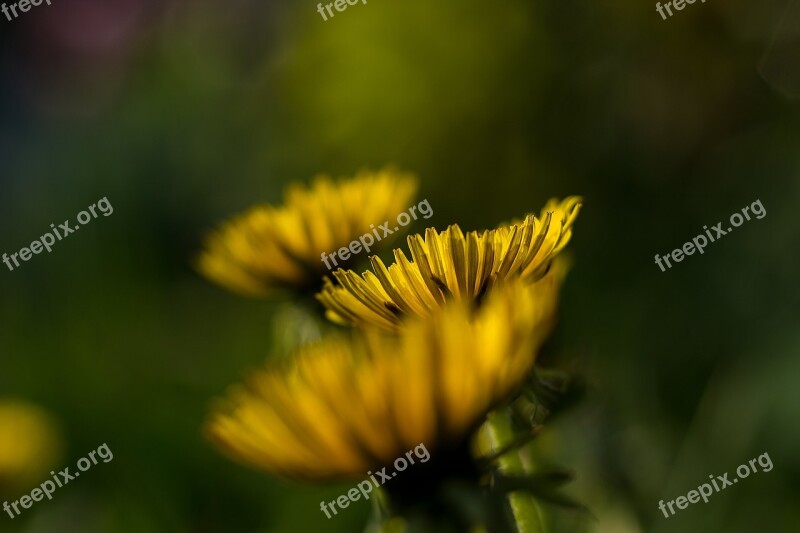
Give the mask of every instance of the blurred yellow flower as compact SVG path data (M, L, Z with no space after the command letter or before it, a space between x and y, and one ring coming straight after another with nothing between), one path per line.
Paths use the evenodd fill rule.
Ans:
M275 363L250 377L249 387L239 386L231 390L226 401L216 409L207 425L207 433L228 455L242 462L288 477L315 479L330 478L360 478L421 442L431 450L463 449L490 409L516 392L532 371L537 350L552 327L559 285L553 275L532 286L515 279L494 288L478 310L464 301L452 301L424 320L410 319L396 337L369 330L349 343L345 339L329 340L302 349L291 362Z
M452 225L440 233L429 227L424 238L417 234L407 238L413 261L409 261L402 250L394 249L395 263L387 268L378 256L371 257L374 273L367 271L361 276L350 270L339 269L334 275L338 284L326 278L323 289L316 297L327 307L326 316L336 323L361 326L368 325L391 331L396 329L405 315L427 317L449 298L471 301L481 297L495 282L510 278L519 278L527 282L535 282L548 272L554 258L570 240L572 226L581 206L581 198L573 196L560 202L554 199L548 202L539 218L532 214L507 226L479 233L475 231L464 234L458 225Z
M62 445L60 433L53 419L41 408L21 401L11 400L0 400L0 494L6 490L24 489L30 485L41 482L40 477L45 476L59 458Z
M377 225L406 209L417 189L416 179L410 175L388 169L378 172L363 172L352 178L335 182L325 176L318 176L309 188L294 184L286 189L284 205L277 207L266 205L257 206L227 222L206 239L205 248L197 260L197 269L211 280L231 290L250 296L267 296L275 289L318 290L326 268L320 256L344 246L370 230L370 225Z

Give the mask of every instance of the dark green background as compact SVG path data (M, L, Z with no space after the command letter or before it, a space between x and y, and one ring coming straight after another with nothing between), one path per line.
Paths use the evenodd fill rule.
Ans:
M575 263L563 293L561 323L544 361L583 374L589 393L577 409L553 423L540 440L543 453L578 473L568 491L592 508L596 521L558 510L551 517L558 531L635 532L796 532L800 475L798 290L800 95L800 3L782 1L698 1L664 22L651 2L368 0L323 23L313 2L128 0L109 7L98 1L55 2L8 22L0 17L0 253L17 251L50 228L106 195L115 209L13 272L0 268L0 394L42 404L59 419L68 446L62 468L107 441L115 460L103 464L14 522L0 515L0 531L59 532L214 532L359 531L370 509L362 503L329 522L319 510L319 500L340 495L346 486L304 487L253 472L223 458L200 437L210 400L274 352L278 305L235 297L200 278L189 265L204 232L223 218L262 201L279 202L283 185L324 171L338 176L391 163L421 176L420 194L435 210L429 223L441 229L456 221L465 229L482 229L541 207L549 197L580 193L586 200L570 249ZM665 520L656 506L767 451L775 466ZM767 212L664 273L654 263L654 253L665 254L759 198Z

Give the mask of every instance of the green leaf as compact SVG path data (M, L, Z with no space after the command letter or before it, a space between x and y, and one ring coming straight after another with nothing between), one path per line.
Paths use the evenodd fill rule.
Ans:
M554 471L542 475L524 476L508 476L500 474L496 476L494 482L497 490L506 493L512 493L522 491L532 495L546 502L591 514L586 507L568 496L557 491L557 486L572 478L567 474Z

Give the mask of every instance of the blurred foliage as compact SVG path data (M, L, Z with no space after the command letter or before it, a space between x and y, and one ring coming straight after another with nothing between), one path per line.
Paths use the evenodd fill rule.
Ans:
M341 495L342 487L304 487L269 478L230 463L203 441L198 431L212 399L285 343L273 322L286 311L270 303L240 299L204 282L189 266L203 234L221 219L260 201L278 201L284 184L322 172L340 175L392 163L422 176L420 198L428 198L435 212L431 225L482 228L539 207L548 197L579 193L587 200L571 246L575 262L563 295L561 324L542 362L584 375L586 395L578 407L549 424L536 441L536 454L577 473L566 492L592 510L595 520L547 506L556 531L630 532L795 531L800 477L798 290L798 173L797 40L800 24L797 1L698 3L663 22L650 2L370 1L323 21L311 3L124 0L107 6L99 0L77 0L34 9L11 22L0 19L0 252L12 253L105 195L114 207L113 216L101 218L15 270L0 273L0 395L33 401L53 414L64 433L63 468L106 441L116 457L13 521L0 516L0 530L35 532L209 532L362 531L371 509L354 506L330 521L319 511L319 501ZM776 467L665 520L656 506L766 451ZM758 198L768 211L664 273L653 262L654 253L665 254Z

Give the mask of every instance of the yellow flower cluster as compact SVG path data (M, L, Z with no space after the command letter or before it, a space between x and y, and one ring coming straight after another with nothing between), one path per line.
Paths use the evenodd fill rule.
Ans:
M247 384L234 387L215 409L206 427L209 435L227 454L240 461L284 476L309 479L359 478L422 441L434 455L469 440L491 409L514 395L532 372L538 349L553 327L559 288L566 269L558 254L568 242L581 204L576 196L560 201L551 200L539 216L531 215L493 230L464 232L456 225L407 237L411 260L400 249L394 251L395 263L387 267L376 255L371 258L373 272L336 271L334 280L326 278L317 299L326 307L329 320L357 327L349 334L301 348L292 360L273 363L251 376ZM412 187L403 179L386 177L379 183L371 179L345 190L327 182L304 196L305 209L292 208L293 215L270 208L215 235L202 261L204 273L225 284L250 293L263 293L280 279L294 285L300 277L296 257L318 265L320 253L357 236L367 224L406 204ZM351 233L323 226L342 217L355 205L368 213L349 225ZM375 195L380 207L372 207L366 189ZM393 203L387 199L400 190L405 196ZM325 237L311 237L318 231Z

